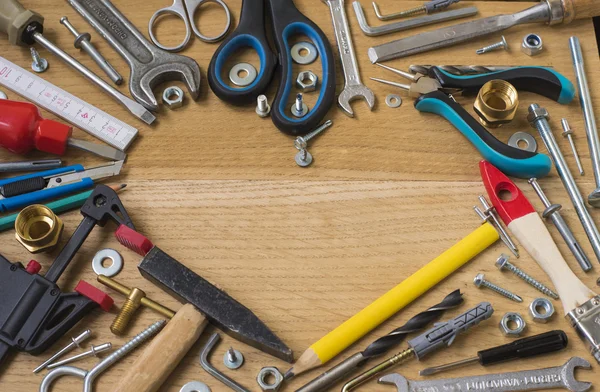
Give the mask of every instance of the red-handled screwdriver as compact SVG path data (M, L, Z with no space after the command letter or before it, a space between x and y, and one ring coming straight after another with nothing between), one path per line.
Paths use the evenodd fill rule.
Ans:
M116 161L125 160L126 154L112 147L88 142L70 137L74 128L56 121L42 118L38 108L30 103L0 99L0 145L10 151L19 154L24 154L34 149L58 155L64 155L68 146L81 149L110 160Z
M537 356L542 354L555 352L566 348L568 342L568 338L564 331L559 330L555 330L533 336L517 340L511 343L491 348L477 352L477 356L448 364L427 368L420 371L418 375L426 376L463 366L468 364L477 362L483 366L489 365L519 358L525 358Z

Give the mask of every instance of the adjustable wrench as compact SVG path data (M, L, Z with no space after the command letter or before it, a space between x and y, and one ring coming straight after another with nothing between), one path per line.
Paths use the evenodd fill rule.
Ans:
M352 118L354 115L350 102L359 98L364 98L372 111L375 101L374 93L361 82L359 71L347 17L344 6L344 0L322 0L331 10L332 19L345 79L345 86L338 98L338 104L344 113Z
M535 370L495 374L449 379L418 381L409 380L398 374L389 374L379 379L379 383L395 385L400 392L467 391L488 391L493 390L494 392L527 391L546 389L565 389L575 392L583 392L589 390L593 385L588 382L580 382L575 379L575 368L591 369L590 363L581 357L572 357L563 366Z
M200 69L195 60L188 57L167 52L160 49L148 41L130 21L108 0L66 0L128 63L131 70L129 87L131 94L136 100L148 109L154 111L158 110L158 103L153 92L153 88L160 83L171 80L179 80L186 83L189 93L194 100L198 98L201 79Z

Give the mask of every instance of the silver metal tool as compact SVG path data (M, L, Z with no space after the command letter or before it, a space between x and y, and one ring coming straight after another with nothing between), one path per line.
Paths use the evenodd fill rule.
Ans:
M202 42L213 43L222 40L228 32L231 26L231 13L225 2L221 0L174 0L171 6L160 9L153 14L149 22L148 31L152 41L156 46L163 50L171 52L177 52L182 50L186 47L190 40L192 31ZM201 33L196 25L194 17L197 10L204 4L212 2L222 7L225 13L226 19L226 24L224 30L216 36L212 37L205 36ZM156 23L159 17L165 15L171 15L177 17L183 21L186 31L184 39L180 44L172 47L162 45L155 36L154 29Z
M596 123L595 116L585 70L585 66L581 46L578 38L573 36L569 40L569 44L575 73L576 77L581 106L584 114L585 126L595 180L596 184L596 188L588 197L588 203L595 208L600 207L600 139Z
M498 72L517 67L518 66L499 66L465 65L437 65L437 67L449 73L456 75L472 75L483 74L487 73ZM434 65L410 65L409 70L410 73L415 74L427 75L429 69Z
M170 53L160 49L147 40L141 32L108 0L66 0L70 5L126 60L130 67L131 73L129 80L129 87L131 95L146 108L153 111L158 110L158 103L153 93L153 89L160 83L176 80L180 80L186 84L190 95L195 101L198 97L201 80L200 69L196 61L188 57Z
M600 233L587 208L579 190L568 167L560 149L555 139L551 128L548 121L548 112L537 104L532 104L529 108L529 114L528 119L532 126L537 129L555 165L556 169L571 200L597 258L600 262Z
M516 302L523 302L522 298L519 296L490 282L485 279L485 274L480 273L475 276L474 281L475 286L479 288L482 287L488 288L504 297Z
M234 370L239 368L243 365L244 361L244 356L239 350L235 350L231 347L224 355L223 360L224 365L228 368Z
M502 40L494 44L486 46L482 48L477 50L475 53L479 55L498 50L502 49L508 51L509 47L507 42L504 36L502 36Z
M74 69L91 82L99 87L130 112L144 122L150 124L156 119L154 115L147 110L143 106L124 95L93 72L68 54L61 49L41 34L37 32L32 35L36 42L55 55L66 64Z
M518 250L508 235L501 226L498 225L491 216L491 214L484 214L478 206L474 206L473 209L478 216L482 219L482 224L488 222L497 230L500 238L503 242L515 256L515 257L519 258Z
M107 369L146 341L150 339L161 331L166 324L166 320L162 320L155 323L137 335L119 349L96 365L88 371L76 367L68 366L63 366L53 369L45 376L40 385L39 392L47 392L51 389L51 385L55 379L61 376L68 375L74 376L83 379L84 383L83 388L83 392L94 392L93 384L96 378Z
M295 160L298 165L302 167L308 166L312 163L313 159L312 155L308 152L307 147L309 141L323 132L333 125L332 120L328 120L316 129L308 134L304 136L300 136L295 139L294 144L295 148L299 151L295 156Z
M419 27L467 17L475 15L479 12L476 7L467 7L455 10L419 17L375 27L369 25L361 5L359 1L354 1L353 6L359 25L364 34L368 36L379 36L396 32L403 31Z
M120 161L125 160L127 155L123 152L113 147L100 144L94 143L79 139L68 138L67 143L68 146L89 152L97 156L110 160Z
M237 392L250 392L248 390L237 383L233 380L222 373L212 366L209 361L209 357L213 349L219 341L221 339L219 333L214 333L208 340L204 347L202 349L200 355L200 364L205 371L218 380L233 390Z
M268 102L268 98L264 95L259 95L257 98L257 106L255 110L258 116L262 118L264 118L268 116L271 110L271 107Z
M32 73L27 71L4 58L0 57L0 84L68 122L78 128L122 151L126 151L138 134L138 130L122 121Z
M400 18L412 16L423 13L429 14L441 11L445 9L451 5L460 1L461 0L433 0L425 3L421 6L399 12L386 15L382 14L376 2L374 0L372 3L373 8L376 15L379 20L385 21L397 18Z
M516 266L509 262L509 255L501 254L499 258L496 261L495 265L500 271L507 270L511 272L519 278L524 281L528 284L544 294L554 299L559 299L559 295L540 282L533 278Z
M57 352L53 355L47 360L43 362L43 363L33 370L33 373L37 373L47 367L48 365L64 355L69 352L80 346L80 344L86 340L91 337L92 332L88 329L83 332L77 336L70 339L73 341L66 346Z
M489 216L500 233L500 236L503 237L507 245L513 254L519 259L519 254L518 249L508 233L501 224L500 219L495 208L488 201L482 194L478 198L484 210L483 211L484 215Z
M111 349L113 345L110 343L105 343L97 346L91 345L90 350L87 351L74 356L51 364L47 366L48 369L52 369L86 358L93 356L97 356L101 353Z
M75 48L80 49L87 53L115 84L121 85L123 81L122 77L100 53L91 42L91 35L88 33L79 33L75 27L70 22L66 16L64 16L60 19L60 23L66 27L69 32L75 37L74 46Z
M552 204L545 194L541 187L535 178L533 178L528 181L546 208L541 215L546 219L550 218L563 238L579 264L585 273L592 269L592 265L588 257L570 229L566 222L560 214L559 211L563 206L559 204Z
M501 392L508 392L556 389L564 389L574 392L586 392L592 387L592 383L578 381L575 377L575 368L591 369L591 364L583 358L577 357L572 357L563 366L525 371L490 374L449 379L427 380L423 381L409 380L398 374L390 374L380 378L378 383L395 385L399 392L448 391L466 391L473 390Z
M577 165L581 176L585 175L584 174L584 170L578 153L572 136L573 132L569 125L567 119L563 118L561 122L563 129L563 134L562 132L563 137L567 138L571 147Z
M371 111L375 103L375 96L372 90L362 84L357 59L354 50L354 46L351 35L347 15L345 9L345 0L322 0L330 9L337 43L342 65L344 75L345 85L343 90L338 97L338 104L342 111L351 118L355 115L350 104L351 101L361 98L366 101Z
M0 163L0 173L24 172L33 171L40 171L52 169L62 166L62 159L48 159L46 160L20 161L21 162L6 162Z
M303 101L303 94L301 93L296 94L296 99L294 103L291 108L291 112L294 117L301 118L307 115L309 111L308 105Z
M597 362L600 364L600 323L597 321L600 320L600 295L593 296L594 297L567 313L566 318L574 328L579 336L585 343L588 349Z
M368 52L369 58L373 63L385 61L454 45L474 40L475 38L500 32L514 26L527 23L543 23L554 24L563 22L567 18L560 1L541 1L539 4L511 15L498 15L419 34L370 48Z
M45 58L41 58L39 53L38 52L35 48L31 47L30 50L32 61L31 67L33 71L37 73L41 73L45 72L48 68L48 62Z

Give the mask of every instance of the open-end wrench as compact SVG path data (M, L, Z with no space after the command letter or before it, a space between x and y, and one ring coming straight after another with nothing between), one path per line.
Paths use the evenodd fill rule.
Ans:
M129 64L131 71L129 88L132 96L147 109L155 111L158 109L158 103L153 92L153 88L160 83L171 80L179 80L186 83L189 93L194 100L198 98L201 78L200 68L194 60L188 57L167 52L158 48L147 40L141 32L108 0L66 0Z
M453 391L488 391L493 390L494 392L527 391L546 389L565 389L575 392L583 392L588 390L592 387L591 383L578 381L575 377L575 368L591 369L590 363L581 357L572 357L565 364L561 366L536 370L494 374L448 379L417 381L409 380L398 374L389 374L379 379L379 383L396 385L398 392Z
M338 98L338 104L344 113L352 118L354 115L350 102L359 98L363 98L372 110L375 103L375 94L368 88L362 84L347 17L345 10L344 0L321 0L330 7L337 44L342 65L345 81L345 86Z

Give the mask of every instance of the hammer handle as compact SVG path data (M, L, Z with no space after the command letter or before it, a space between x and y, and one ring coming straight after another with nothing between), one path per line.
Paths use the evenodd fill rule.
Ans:
M200 336L209 321L191 304L186 304L180 309L163 330L152 341L129 369L113 392L152 392L157 391Z

